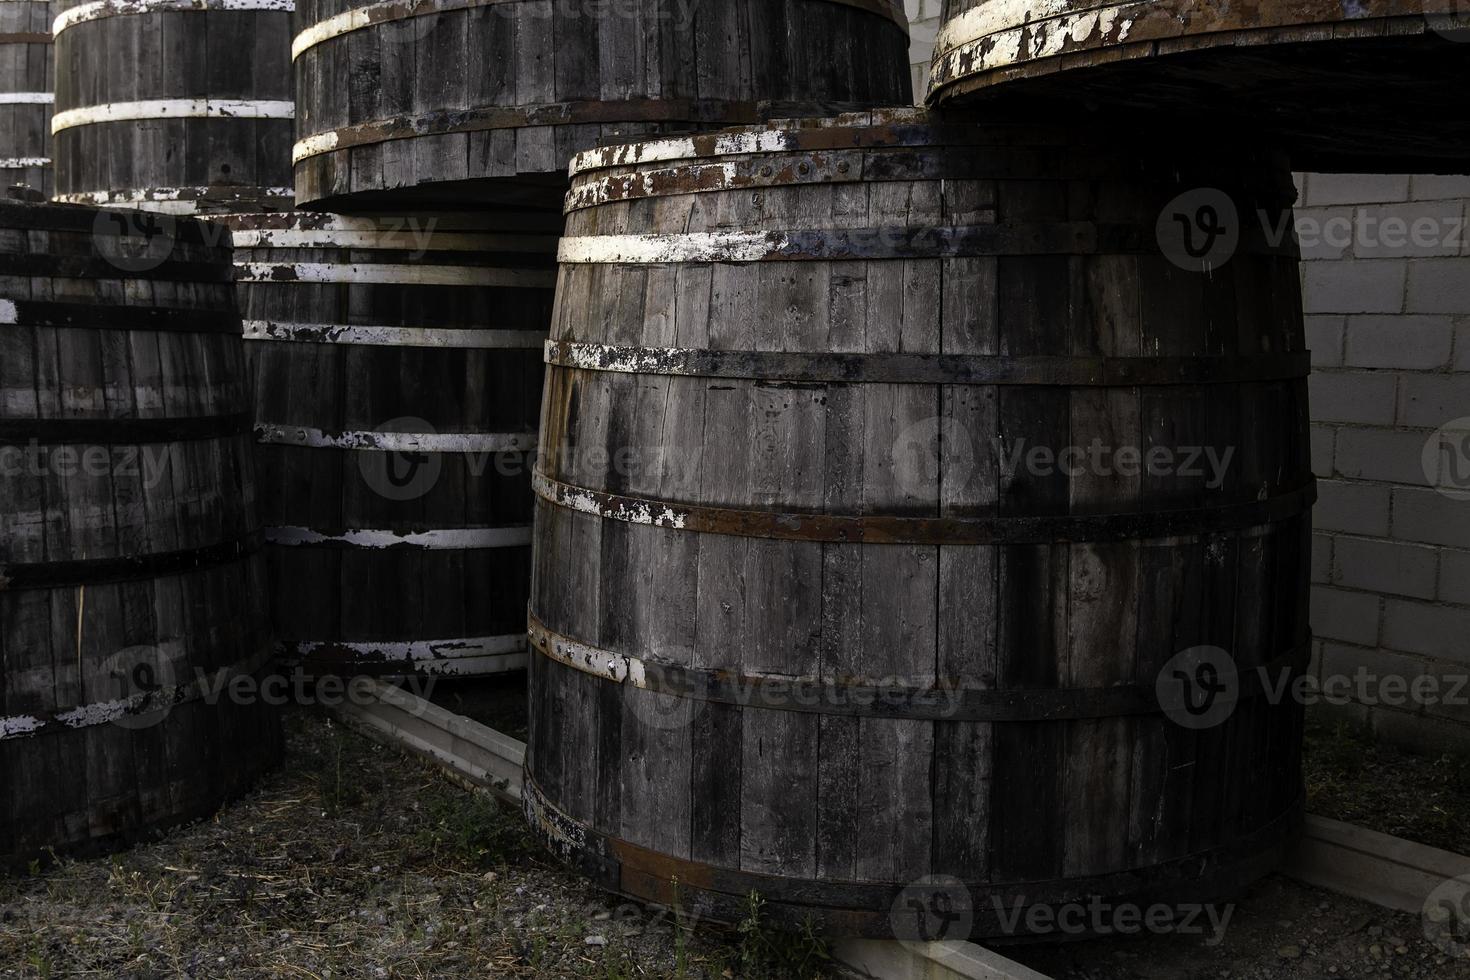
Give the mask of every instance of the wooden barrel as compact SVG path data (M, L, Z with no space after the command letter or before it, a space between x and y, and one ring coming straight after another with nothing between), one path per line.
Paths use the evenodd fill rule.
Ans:
M526 0L305 0L298 14L299 31L293 45L300 119L294 155L297 203L340 208L342 196L354 196L354 206L381 209L405 202L456 207L467 201L560 207L567 160L577 151L626 134L698 130L759 120L762 102L842 103L863 106L912 103L906 19L899 0Z
M243 791L282 753L278 715L252 686L263 678L269 657L240 321L233 295L229 249L222 229L166 216L123 215L80 207L0 202L0 501L0 779L7 805L0 812L0 867L20 866L46 853L107 851L211 812Z
M18 188L34 192L44 198L51 193L50 127L53 97L52 46L49 3L35 0L0 0L0 178L6 188Z
M256 409L257 453L278 650L285 661L302 663L314 673L483 674L523 668L533 499L529 486L543 376L540 353L550 322L559 216L417 216L358 218L299 213L231 217Z
M806 121L587 152L574 161L543 417L529 628L531 711L525 794L528 818L553 849L609 890L729 922L744 917L754 890L773 924L889 938L999 937L1036 928L1030 911L1080 902L1204 902L1273 868L1301 814L1300 707L1264 697L1256 667L1293 677L1306 667L1311 479L1298 258L1290 233L1291 175L1280 157L1183 151L1131 156L1116 130L1090 137L903 110ZM1170 233L1199 187L1222 222L1259 215L1287 237L1253 230L1200 261L1176 249ZM1234 693L1175 689L1175 674L1236 679ZM948 924L912 935L910 901ZM1234 712L1198 729L1187 707Z
M1280 0L1258 3L1204 0L946 0L930 76L930 101L981 101L1056 120L1101 110L1169 114L1219 132L1225 126L1243 126L1243 138L1258 142L1268 135L1290 149L1297 169L1357 172L1465 172L1470 169L1470 117L1464 112L1463 88L1470 66L1470 11L1464 0Z
M289 152L293 132L289 50L291 0L62 0L54 26L57 47L56 114L52 121L56 161L56 201L134 208L180 214L273 210L291 207Z

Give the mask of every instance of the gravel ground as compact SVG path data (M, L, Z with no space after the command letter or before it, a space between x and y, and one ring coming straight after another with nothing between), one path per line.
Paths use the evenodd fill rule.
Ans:
M487 797L464 792L418 762L314 716L294 713L288 720L288 762L250 797L208 821L113 858L66 863L34 877L0 878L0 977L217 978L294 977L317 978L658 978L819 977L827 975L822 945L770 936L748 923L738 931L678 928L669 916L610 899L544 858L515 811Z
M670 916L605 897L543 856L513 809L458 788L424 765L311 714L295 713L288 719L288 760L253 795L209 821L114 858L66 863L36 876L0 879L0 977L230 978L569 977L803 980L835 973L822 943L773 936L760 929L758 912L739 930L678 927ZM1234 908L1222 942L1208 934L1106 939L1047 946L1010 946L1004 953L1058 980L1275 980L1394 977L1470 980L1470 959L1452 957L1425 938L1421 920L1315 890L1278 876L1260 884ZM1466 838L1465 771L1449 761L1404 756L1314 730L1309 769L1315 811L1463 852ZM491 720L524 701L513 682L446 686L430 694L437 703Z

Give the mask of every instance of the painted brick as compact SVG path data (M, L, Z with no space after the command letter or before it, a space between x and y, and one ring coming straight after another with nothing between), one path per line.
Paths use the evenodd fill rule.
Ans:
M1392 425L1396 415L1397 380L1392 374L1357 372L1353 373L1320 373L1308 378L1312 420L1318 422L1341 422L1374 425Z
M1392 316L1375 315L1348 317L1346 329L1345 364L1352 368L1430 370L1445 367L1450 363L1454 338L1454 323L1448 316Z
M1470 176L1422 175L1412 177L1411 186L1411 197L1415 200L1427 200L1451 198L1470 198Z
M1358 259L1385 258L1414 258L1458 256L1464 244L1464 206L1462 201L1431 202L1362 207L1353 209L1352 245L1351 254ZM1333 241L1342 239L1342 229L1335 228L1326 236Z
M1438 589L1438 596L1440 600L1470 605L1470 552L1446 550L1442 552Z
M1413 431L1343 427L1337 433L1333 467L1336 474L1346 478L1424 486L1430 485L1430 479L1425 473L1422 459L1425 445L1425 434Z
M1373 732L1377 738L1398 744L1413 751L1438 756L1447 753L1470 754L1470 726L1442 719L1419 716L1396 710L1380 708L1371 712Z
M1380 540L1341 536L1336 539L1334 546L1334 585L1388 594L1430 599L1435 598L1438 581L1438 550L1432 547Z
M1444 545L1459 548L1470 548L1470 502L1451 499L1431 489L1394 488L1392 492L1392 538L1397 540Z
M1465 314L1470 313L1470 275L1467 271L1465 262L1458 259L1427 259L1410 263L1406 313ZM1365 290L1365 302L1368 297Z
M1308 314L1347 313L1399 313L1404 311L1404 293L1408 263L1402 260L1372 260L1365 261L1310 262L1302 266L1304 312ZM1439 312L1433 309L1422 312Z
M1454 420L1470 416L1470 375L1409 375L1402 378L1399 385L1397 420L1401 425L1426 429L1436 429Z
M1343 362L1346 318L1341 316L1310 316L1305 318L1305 332L1307 345L1312 354L1312 367L1317 368L1328 368L1341 366ZM1470 344L1470 335L1466 335L1466 342ZM1467 334L1470 334L1470 327L1466 327Z
M1429 716L1457 722L1461 724L1470 724L1470 671L1462 664L1453 664L1431 661L1425 668L1425 676L1434 680L1434 686L1422 692L1422 710Z
M1313 513L1314 526L1321 530L1345 532L1373 536L1387 536L1390 525L1390 488L1378 485L1324 480L1319 482L1319 498Z
M1312 540L1312 562L1311 581L1316 584L1327 584L1331 582L1333 557L1334 535L1314 533Z
M1310 195L1306 203L1311 206L1328 206L1337 204L1388 203L1409 200L1410 180L1408 176L1398 175L1334 174L1312 174L1309 184Z
M1314 634L1327 639L1333 639L1366 646L1377 646L1379 632L1381 597L1370 593L1354 592L1315 585L1311 590L1311 621Z
M1385 601L1383 629L1383 645L1394 650L1420 654L1470 666L1470 608L1429 604L1402 599L1390 598Z
M1354 226L1357 209L1349 205L1330 208L1298 208L1293 215L1293 220L1302 260L1306 262L1333 261L1352 257L1354 244L1357 237Z
M1426 672L1426 662L1417 658L1375 649L1324 642L1321 679L1326 682L1335 677L1349 679L1355 694L1359 688L1358 678L1362 672L1372 679L1368 684L1370 693L1377 687L1377 682L1386 677L1402 678L1409 683Z
M1310 429L1312 464L1313 473L1319 477L1327 478L1333 476L1333 461L1335 450L1336 429L1334 427L1313 425Z

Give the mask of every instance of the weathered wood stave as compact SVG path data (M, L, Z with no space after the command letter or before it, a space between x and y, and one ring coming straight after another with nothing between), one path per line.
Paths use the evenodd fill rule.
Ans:
M911 103L907 27L901 5L891 0L730 0L716 4L643 0L609 5L555 0L441 0L429 3L310 0L299 8L294 53L300 126L294 156L297 204L389 210L410 200L416 206L507 205L558 208L565 185L565 162L578 150L643 134L717 128L761 119L761 103L844 104L852 107ZM484 72L465 70L466 66L491 66Z
M535 445L542 378L541 349L551 312L556 219L502 214L492 217L433 215L367 218L299 213L232 216L257 420L257 449L278 654L316 673L477 675L519 669L525 660L524 611L529 589L530 461ZM459 439L440 451L403 454L380 442L395 432ZM414 484L414 459L439 476L426 486ZM377 482L391 464L404 487ZM302 281L295 271L309 268L318 282Z
M292 0L79 0L55 4L57 49L56 116L52 121L57 167L56 200L72 203L133 208L179 214L280 210L292 206L289 154L294 129L289 55Z
M1296 169L1313 171L1462 173L1470 166L1470 127L1459 96L1470 61L1470 12L1456 0L1321 0L1244 4L1205 0L946 0L930 76L929 101L980 104L1021 117L1064 119L1079 109L1138 117L1152 112L1158 125L1190 124L1221 139L1269 139L1291 151Z
M1196 735L1163 717L1153 683L1166 660L1195 645L1229 648L1242 669L1302 670L1312 491L1295 249L1246 248L1213 277L1173 268L1153 243L913 259L913 236L874 237L863 256L800 259L786 246L800 229L916 228L1077 220L1153 227L1159 208L1191 178L1279 215L1295 193L1279 158L1126 155L1041 128L937 124L921 114L886 113L762 130L741 155L733 137L590 152L575 163L543 415L531 614L531 723L526 792L528 816L551 848L607 889L732 922L758 890L774 923L891 938L904 888L932 874L963 882L975 923L942 939L1008 934L992 903L1187 902L1222 898L1274 866L1300 815L1300 708L1250 692L1228 724ZM1219 490L1194 477L1004 476L986 440L1084 445L1093 434L1122 446L1236 446L1239 454ZM935 418L974 433L967 475L949 482L922 479L887 452ZM705 257L659 262L615 236L724 233L732 228L771 236L747 251L696 241ZM1085 376L1089 363L1154 357L1209 361L1215 373L1138 386L1122 375ZM968 360L976 376L895 384L890 352ZM835 382L815 356L811 375L774 380L797 353L851 355L872 377ZM815 707L760 685L812 679ZM1209 525L1206 515L1265 499L1281 506ZM958 711L934 706L936 688L964 691ZM1274 371L1230 377L1253 359L1276 360ZM643 466L609 467L630 446ZM987 385L999 361L1017 377Z
M50 5L42 0L6 0L0 3L0 172L5 188L22 188L45 197L51 193L50 124L52 105L53 74Z
M269 651L239 320L222 229L169 218L110 215L88 208L0 203L0 439L6 462L0 471L0 746L0 867L20 867L49 855L109 851L204 816L245 791L282 753L277 710L245 690L237 697L215 686L239 676L259 683L266 674Z

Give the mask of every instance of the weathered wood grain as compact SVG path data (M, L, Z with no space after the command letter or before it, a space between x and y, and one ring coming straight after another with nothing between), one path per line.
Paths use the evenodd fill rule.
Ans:
M42 200L51 194L52 171L50 126L53 97L53 65L50 15L51 4L42 0L12 0L0 5L0 179L11 196L40 195Z
M718 3L648 0L612 4L535 0L450 0L412 4L397 0L307 0L300 5L294 55L300 124L294 155L297 203L356 207L496 205L559 207L567 160L579 150L648 133L710 129L762 119L766 103L806 104L895 105L910 104L907 27L901 4L888 0L724 0Z
M90 208L0 203L0 268L33 259L34 273L0 276L0 599L0 865L18 868L49 855L109 851L210 813L248 787L282 752L276 709L247 690L235 697L218 685L264 677L270 656L240 322L230 278L230 255L217 229L192 221L148 216L123 227ZM49 262L68 271L54 276L40 270Z
M1267 703L1252 681L1231 718L1202 733L1175 723L1156 693L1161 669L1187 647L1216 644L1249 668L1301 670L1306 634L1300 608L1311 483L1306 446L1302 317L1290 275L1298 256L1249 234L1223 268L1186 270L1167 259L1154 230L1166 202L1192 187L1220 187L1245 214L1288 207L1294 192L1283 159L1271 154L1198 155L1163 147L1117 153L1114 137L890 110L591 151L574 163L544 403L531 612L533 724L528 762L528 811L561 852L606 888L657 902L672 895L716 919L738 917L750 889L763 892L773 923L891 939L902 888L934 874L958 880L977 904L963 938L1006 932L994 908L1166 894L1173 902L1217 899L1274 864L1300 812L1299 705ZM1119 449L1181 451L1193 445L1231 455L1219 481L1181 465L1153 470L1110 466ZM1096 445L1115 455L1056 466L1027 455ZM1248 514L1234 506L1280 499L1282 507Z
M267 537L277 647L283 657L317 671L396 674L417 672L475 675L523 667L533 499L529 489L542 385L541 347L551 318L552 256L558 224L551 220L426 214L361 218L298 214L231 216L256 415L262 511Z

